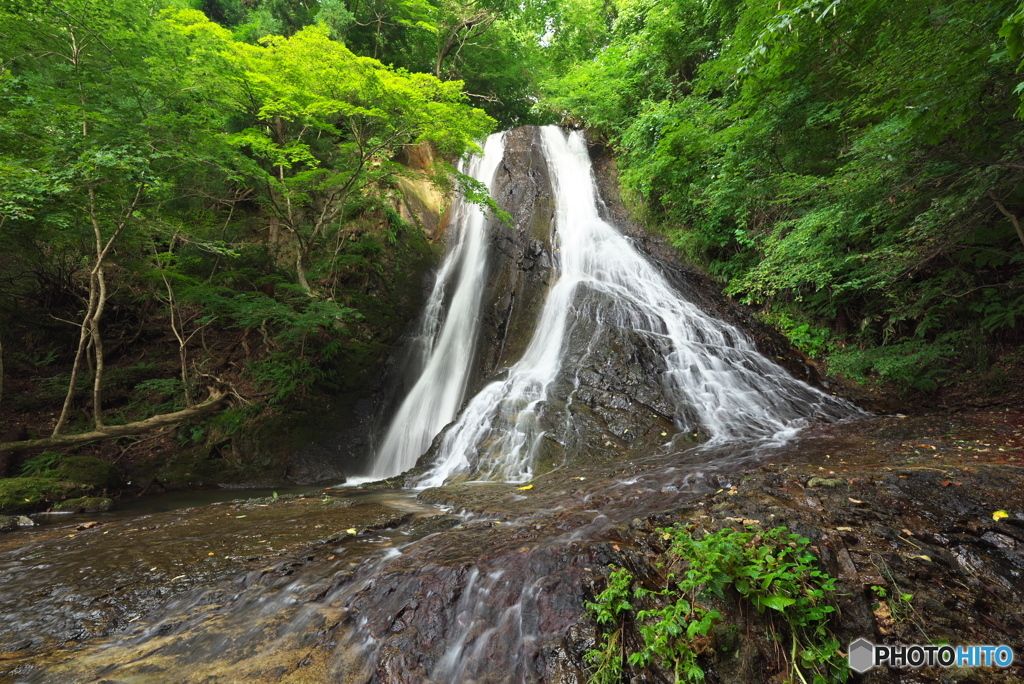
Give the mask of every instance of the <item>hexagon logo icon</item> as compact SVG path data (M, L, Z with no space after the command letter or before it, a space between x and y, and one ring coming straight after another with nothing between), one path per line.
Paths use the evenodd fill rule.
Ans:
M849 667L856 672L863 673L874 667L874 645L863 637L856 640L849 645L848 654Z

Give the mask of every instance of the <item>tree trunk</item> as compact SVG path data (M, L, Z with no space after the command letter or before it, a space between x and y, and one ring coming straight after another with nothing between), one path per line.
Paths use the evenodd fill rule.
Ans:
M103 427L102 408L102 385L104 370L103 345L100 329L100 322L105 306L107 294L104 269L102 267L102 262L100 262L97 274L98 293L96 310L92 318L91 332L95 361L93 391L93 411L95 428L99 429Z
M180 369L186 406L190 408L193 404L191 394L191 387L188 379L187 366L187 340L184 336L180 313L176 303L172 286L161 268L161 275L167 291L171 330L179 344L179 353Z
M1019 239L1024 247L1024 231L1017 217L1013 214L998 200L993 191L989 190L987 194L994 203L1000 212L1009 219L1017 234Z
M307 280L303 262L303 251L301 244L299 244L296 251L296 267L298 284L308 293L312 292L311 288Z
M66 423L75 392L77 381L79 375L89 336L91 321L95 305L97 290L94 285L92 277L90 277L90 295L86 312L81 323L80 336L67 393L62 408L60 415L53 431L52 437L57 437Z
M118 237L127 225L140 201L146 185L140 182L135 196L124 212L112 235L104 244L101 230L95 208L95 192L93 188L89 188L89 212L95 238L96 262L90 274L89 301L82 323L78 348L67 393L62 410L51 437L56 439L65 425L76 388L76 384L87 342L91 340L95 356L93 398L94 420L97 428L103 428L101 398L102 398L103 352L99 318L102 313L107 296L103 263Z
M195 406L176 412L155 416L144 420L122 425L102 427L89 432L71 435L65 435L39 439L0 443L0 454L28 451L42 449L67 447L103 439L142 434L160 428L169 426L213 411L228 397L225 392L211 390L210 398Z

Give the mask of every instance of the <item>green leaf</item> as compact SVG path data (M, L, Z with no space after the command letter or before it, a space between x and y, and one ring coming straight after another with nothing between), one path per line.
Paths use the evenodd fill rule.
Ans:
M780 595L768 595L755 598L755 603L760 606L770 608L782 612L787 608L796 603L796 599Z

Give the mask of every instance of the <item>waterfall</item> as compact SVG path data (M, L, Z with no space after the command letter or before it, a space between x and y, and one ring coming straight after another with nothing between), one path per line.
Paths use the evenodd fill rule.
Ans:
M460 200L454 209L452 225L457 232L456 241L440 268L417 332L415 348L422 371L393 418L375 459L370 475L375 479L387 478L408 470L427 449L438 432L454 418L463 400L479 328L479 310L486 274L486 217L480 206ZM483 155L462 162L461 171L490 186L504 153L504 134L493 134L485 141ZM446 294L455 281L450 301L445 308Z
M543 147L557 202L554 242L557 260L557 279L548 292L532 338L521 359L509 368L505 377L484 387L469 403L443 437L435 467L417 485L421 487L438 486L456 472L471 471L481 480L524 481L532 477L534 458L545 432L542 419L548 392L561 373L576 374L582 359L612 326L627 328L645 335L664 357L662 385L675 406L674 422L680 430L700 429L708 438L707 446L737 441L781 442L792 436L812 418L839 419L853 414L857 409L798 380L759 353L749 339L738 329L706 314L681 296L629 240L599 216L596 187L584 138L580 132L565 133L555 126L542 128ZM570 339L589 326L591 338L569 344Z

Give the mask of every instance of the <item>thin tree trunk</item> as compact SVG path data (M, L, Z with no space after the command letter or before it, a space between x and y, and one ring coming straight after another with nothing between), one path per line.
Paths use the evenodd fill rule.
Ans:
M1024 231L1017 217L1008 210L996 197L993 191L989 190L988 195L996 205L997 209L1009 219L1017 234L1020 241L1024 246Z
M299 285L308 293L312 292L311 288L307 280L303 262L303 250L301 244L299 244L296 251L296 263L297 277Z
M177 308L172 286L161 268L161 275L167 291L171 329L179 344L179 354L180 368L186 406L190 407L193 405L187 370L187 341L184 336L181 326L181 318Z
M100 261L100 266L97 273L98 293L96 310L92 318L91 332L95 362L93 390L93 410L95 427L100 430L104 425L102 415L102 385L104 370L103 345L100 327L101 317L104 311L107 294L104 270Z
M91 340L94 348L95 370L93 397L94 420L97 428L103 427L101 399L103 367L102 344L99 318L102 313L107 296L105 279L103 268L104 261L120 234L126 226L141 198L146 184L140 184L134 197L110 238L104 244L101 229L95 211L95 189L89 188L89 208L90 218L94 232L96 252L96 262L90 274L89 302L82 323L80 338L67 395L52 436L56 439L65 425L74 396L82 359L85 353L87 342Z
M81 324L79 343L73 365L67 393L63 404L61 413L53 431L52 437L57 437L66 423L75 392L83 358L85 354L86 346L89 339L89 329L95 305L97 291L94 286L92 277L90 277L90 295L85 315Z

